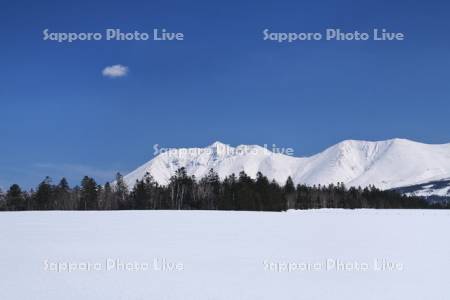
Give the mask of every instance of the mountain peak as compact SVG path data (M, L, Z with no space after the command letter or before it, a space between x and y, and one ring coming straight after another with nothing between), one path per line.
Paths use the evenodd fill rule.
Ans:
M422 144L422 143L407 139L401 138L392 138L394 139L390 139L389 141L394 144L404 144L402 145L409 144Z
M219 141L215 141L215 142L208 146L208 148L217 148L230 147L230 146Z

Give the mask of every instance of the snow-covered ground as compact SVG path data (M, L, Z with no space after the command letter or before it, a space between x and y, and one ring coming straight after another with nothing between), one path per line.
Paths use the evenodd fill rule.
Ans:
M450 277L450 212L429 210L312 210L277 213L243 212L169 211L77 212L6 212L0 214L0 299L322 299L450 299L449 281Z

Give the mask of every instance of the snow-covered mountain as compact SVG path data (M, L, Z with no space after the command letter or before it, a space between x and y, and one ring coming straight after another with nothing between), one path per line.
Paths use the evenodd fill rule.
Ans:
M141 179L148 172L161 184L165 184L178 168L185 167L188 174L201 178L211 169L215 170L221 178L234 173L238 175L240 171L244 171L253 178L260 171L269 178L283 184L290 175L295 183L301 183L310 185L342 182L349 186L361 186L374 185L382 189L387 189L418 184L450 177L450 144L433 145L420 143L403 139L391 139L391 140L371 142L367 141L347 140L339 143L315 155L308 157L295 157L278 153L274 153L263 147L255 145L248 146L244 145L234 147L218 142L204 148L193 148L173 149L160 154L134 171L125 176L125 181L129 186L133 186L137 179Z
M433 202L443 202L450 201L450 179L445 179L441 180L428 182L421 184L417 184L409 186L395 188L395 190L403 194L410 196L416 196L425 197L428 201Z

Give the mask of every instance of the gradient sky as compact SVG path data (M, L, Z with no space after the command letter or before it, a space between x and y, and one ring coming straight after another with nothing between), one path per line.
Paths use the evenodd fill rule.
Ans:
M65 175L73 186L85 175L94 176L100 183L111 179L116 170L125 173L152 158L154 144L169 147L207 146L217 140L230 144L270 144L294 148L296 156L310 155L344 139L380 140L399 137L430 143L450 143L450 86L449 81L450 59L450 4L446 1L245 1L109 1L3 1L0 7L1 64L0 81L0 133L0 188L16 182L25 187L35 186L48 174L56 181ZM349 42L323 41L278 44L262 40L262 30L268 27L271 31L318 32L337 27L345 31L370 31L376 27L406 33L407 39L400 42ZM44 28L54 32L103 32L105 28L119 28L123 31L151 31L155 28L184 32L184 42L100 41L60 43L42 40ZM129 74L121 78L105 78L101 69L114 64L129 66Z

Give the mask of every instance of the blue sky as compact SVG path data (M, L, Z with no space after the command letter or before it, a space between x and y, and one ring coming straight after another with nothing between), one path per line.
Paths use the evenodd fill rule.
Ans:
M86 174L93 176L100 182L110 179L116 170L125 173L152 158L154 144L169 147L205 146L217 140L231 144L271 144L294 148L296 156L312 154L344 139L378 140L399 137L430 143L450 143L450 87L449 80L450 58L449 17L450 5L445 1L252 1L98 1L55 2L45 1L9 1L1 4L0 15L1 48L0 99L1 108L0 187L6 187L15 182L27 187L35 186L48 174L56 181L65 175L73 186ZM340 28L345 31L370 31L375 27L406 33L406 40L394 42L348 42L326 41L282 43L263 41L262 31L265 27L276 32L322 32L327 28ZM152 31L154 27L184 33L186 39L181 42L131 41L97 41L66 43L43 41L42 31L46 28L53 32L102 32L107 28L119 28L123 31ZM103 68L116 64L127 66L130 72L120 79L101 76Z

